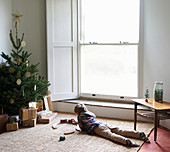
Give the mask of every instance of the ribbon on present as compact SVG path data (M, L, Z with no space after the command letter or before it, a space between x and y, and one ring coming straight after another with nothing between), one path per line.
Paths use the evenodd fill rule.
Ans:
M36 109L32 107L28 109L28 113L29 119L35 119L36 117Z
M12 131L13 129L14 131L14 124L12 124L10 126Z
M7 131L14 131L18 129L18 123L16 122L12 123L14 124L9 123L6 125Z
M11 121L10 124L15 124L15 121Z

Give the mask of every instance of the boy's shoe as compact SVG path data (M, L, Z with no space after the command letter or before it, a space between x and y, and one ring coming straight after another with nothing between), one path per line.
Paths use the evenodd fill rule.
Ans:
M132 147L138 147L141 146L136 143L132 143L131 146Z
M128 138L128 140L126 140L126 145L132 147L139 147L139 145L135 143L131 142Z
M150 143L150 139L149 141L148 137L143 137L142 140L147 143Z
M140 136L139 138L145 142L148 143L150 143L150 139L149 141L148 136L147 138L144 132L142 132L141 131Z

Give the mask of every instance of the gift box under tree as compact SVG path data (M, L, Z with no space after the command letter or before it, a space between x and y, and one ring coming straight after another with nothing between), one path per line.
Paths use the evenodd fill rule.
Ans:
M35 108L31 107L32 108L21 108L19 111L19 116L22 121L32 119L36 119L37 115L37 110Z
M0 133L1 133L6 131L6 125L8 122L8 114L0 114Z
M18 122L12 121L14 122L8 123L6 125L6 131L10 132L8 131L14 131L18 130Z

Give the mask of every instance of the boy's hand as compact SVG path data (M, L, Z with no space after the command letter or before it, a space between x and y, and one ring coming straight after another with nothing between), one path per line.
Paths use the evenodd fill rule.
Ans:
M76 126L76 131L81 131L81 130L78 124Z
M78 123L78 122L74 120L76 119L71 119L72 123L73 124L77 125Z

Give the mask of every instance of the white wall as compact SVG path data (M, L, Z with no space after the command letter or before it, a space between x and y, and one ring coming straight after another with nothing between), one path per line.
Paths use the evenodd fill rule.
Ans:
M145 92L145 90L147 86L148 86L151 96L152 96L154 82L157 81L163 81L164 85L164 99L169 100L170 102L170 67L169 69L170 61L170 10L169 8L170 4L170 0L144 0L144 25L143 38L144 42L143 43L143 64L144 62L143 71L143 95ZM167 121L162 121L162 124L167 127L170 128L170 120L165 120Z
M12 15L11 17L12 9L11 0L0 0L0 55L2 51L3 52L9 54L11 50L11 43L9 38L9 34L10 30L12 27ZM2 62L1 56L0 58L0 62Z
M45 0L12 0L12 12L14 13L18 10L21 15L22 13L23 17L22 16L21 21L19 24L19 30L20 34L25 33L25 40L27 44L25 48L25 51L32 53L31 57L28 59L30 60L32 64L40 63L39 67L38 67L40 71L40 75L46 77L47 71L47 61L46 52L47 54L46 47L46 17Z

